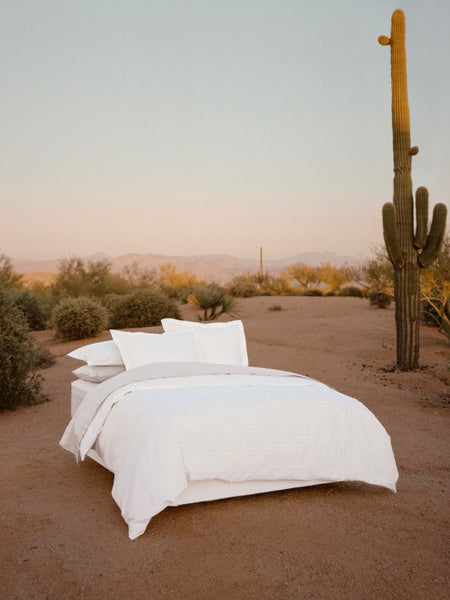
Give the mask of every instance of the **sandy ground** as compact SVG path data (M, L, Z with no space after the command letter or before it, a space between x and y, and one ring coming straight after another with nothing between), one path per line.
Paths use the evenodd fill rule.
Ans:
M238 303L238 316L244 320L251 364L297 371L317 378L366 403L390 433L400 474L397 494L371 486L347 482L166 509L152 520L145 534L132 543L127 536L127 528L110 494L113 475L89 459L80 465L57 444L68 421L71 373L80 363L64 355L82 343L57 343L50 332L40 332L37 337L58 357L56 365L42 372L51 402L0 414L1 448L1 546L0 597L7 599L251 599L440 599L449 598L449 443L450 358L448 341L434 329L422 328L420 371L409 373L392 372L395 352L394 310L371 308L366 300L347 298L282 298L251 298ZM182 307L186 318L194 318L193 307ZM268 310L276 303L282 307L281 312Z

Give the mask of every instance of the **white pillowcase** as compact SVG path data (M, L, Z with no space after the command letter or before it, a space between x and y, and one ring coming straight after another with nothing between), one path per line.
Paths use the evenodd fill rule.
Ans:
M225 323L213 323L205 324L168 318L161 320L162 326L166 332L192 331L200 346L203 356L203 360L209 363L248 366L248 358L244 328L241 320L237 320Z
M84 361L91 366L123 366L124 364L121 354L114 341L110 340L86 345L76 349L68 354L67 356Z
M110 330L113 339L120 351L124 363L127 370L146 364L158 362L198 362L202 361L202 355L192 333L188 331L168 334L155 334L139 332L126 332L115 330Z
M124 365L120 366L94 366L84 365L73 371L77 378L88 382L95 383L101 383L114 376L120 373L125 371Z

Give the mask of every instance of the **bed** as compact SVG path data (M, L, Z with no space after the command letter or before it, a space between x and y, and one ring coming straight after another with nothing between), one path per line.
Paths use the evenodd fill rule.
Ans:
M69 354L87 364L73 371L78 378L72 383L71 406L72 417L59 443L79 460L90 457L114 473L112 494L127 525L130 540L144 533L153 516L170 506L340 481L360 481L395 491L398 474L389 436L375 416L359 401L341 393L316 380L293 373L249 366L242 322L203 324L163 319L164 334L155 334L112 331L112 340L82 347Z

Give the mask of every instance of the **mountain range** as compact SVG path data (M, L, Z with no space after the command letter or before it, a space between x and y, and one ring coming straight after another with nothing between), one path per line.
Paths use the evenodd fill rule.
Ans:
M222 283L229 281L236 275L248 271L255 273L260 270L260 261L256 259L243 259L232 256L219 254L184 256L171 256L156 254L143 254L131 253L113 257L100 253L91 256L83 257L83 260L109 260L113 272L121 272L126 265L135 265L143 269L158 269L162 265L170 263L180 271L189 271L195 274L199 279L212 280ZM315 266L325 262L329 262L337 266L347 265L357 265L361 263L361 259L349 256L345 256L330 252L307 252L291 257L276 259L263 259L263 270L274 274L278 273L286 266L300 262ZM60 259L41 260L21 259L12 259L14 268L18 273L42 275L57 273Z

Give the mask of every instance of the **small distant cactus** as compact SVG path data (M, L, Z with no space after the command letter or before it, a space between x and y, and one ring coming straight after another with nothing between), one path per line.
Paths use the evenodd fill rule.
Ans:
M414 234L414 203L412 189L411 169L412 157L418 153L418 146L410 147L410 127L407 82L405 38L405 17L403 11L397 10L392 14L391 37L381 36L377 39L381 45L389 45L391 50L392 112L394 176L394 187L393 202L386 203L383 207L383 228L386 247L395 271L394 287L397 336L397 367L402 370L418 368L419 346L420 301L420 269L429 267L437 257L444 238L447 210L445 204L437 204L434 209L431 226L428 232L428 190L424 187L419 187L416 192L416 229Z

